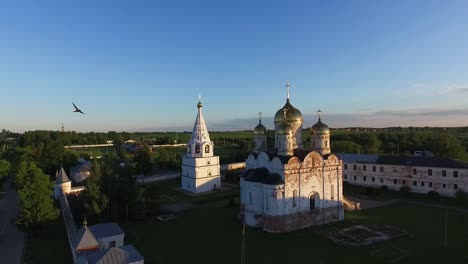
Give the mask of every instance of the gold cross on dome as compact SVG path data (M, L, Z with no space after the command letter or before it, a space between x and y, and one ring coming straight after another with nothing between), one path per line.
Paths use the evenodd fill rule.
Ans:
M288 88L287 89L287 99L291 98L290 97L290 88L291 86L289 82L287 82L287 83L284 87Z

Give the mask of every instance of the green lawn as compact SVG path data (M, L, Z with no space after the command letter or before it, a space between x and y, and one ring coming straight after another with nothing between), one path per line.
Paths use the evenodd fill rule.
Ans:
M24 261L25 264L45 263L52 264L63 264L72 263L72 257L71 255L65 228L62 217L60 216L55 220L44 227L40 234L28 234L28 237L25 250Z
M324 227L309 228L304 230L283 234L270 234L257 229L248 229L246 237L246 263L293 263L297 262L318 263L386 263L397 258L405 251L406 257L393 263L468 263L468 215L450 211L448 221L449 230L448 234L449 248L443 249L443 231L444 211L437 208L400 204L365 211L346 213L346 224L354 224L369 223L386 224L405 229L410 234L405 237L385 242L373 248L349 248L339 247L318 234ZM145 263L239 263L241 226L236 219L238 208L229 208L223 202L223 205L211 205L193 209L179 216L174 220L166 222L151 221L146 223L129 224L125 226L126 243L133 243L145 258Z

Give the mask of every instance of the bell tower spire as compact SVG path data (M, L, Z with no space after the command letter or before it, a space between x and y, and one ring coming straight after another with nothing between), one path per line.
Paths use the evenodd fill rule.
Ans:
M182 189L190 192L197 193L210 191L221 187L219 157L213 155L214 144L210 139L208 131L202 111L203 106L200 95L197 105L198 111L193 128L191 138L187 145L187 151L186 155L182 156L182 175L181 179Z

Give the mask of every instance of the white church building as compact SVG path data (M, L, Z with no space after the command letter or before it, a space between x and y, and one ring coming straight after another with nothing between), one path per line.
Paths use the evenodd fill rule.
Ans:
M344 219L342 185L342 162L339 157L331 153L330 144L330 129L321 121L320 112L318 122L310 129L311 143L311 149L304 149L302 141L303 119L302 113L291 104L288 93L286 104L276 112L274 120L275 133L274 151L269 152L267 148L267 130L260 121L254 131L254 152L246 159L246 170L241 176L240 186L241 198L241 216L248 226L259 227L269 232L285 232L328 223Z
M214 144L210 139L208 131L202 112L202 104L200 100L197 105L198 111L193 129L191 138L187 145L187 153L182 158L182 163L181 186L182 190L194 193L199 193L216 190L221 187L219 156L213 156Z

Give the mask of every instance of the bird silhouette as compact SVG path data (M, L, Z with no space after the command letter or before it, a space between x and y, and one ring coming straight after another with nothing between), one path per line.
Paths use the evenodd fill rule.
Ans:
M72 103L75 109L73 112L77 112L83 114L84 114L86 113L82 112L72 101Z

